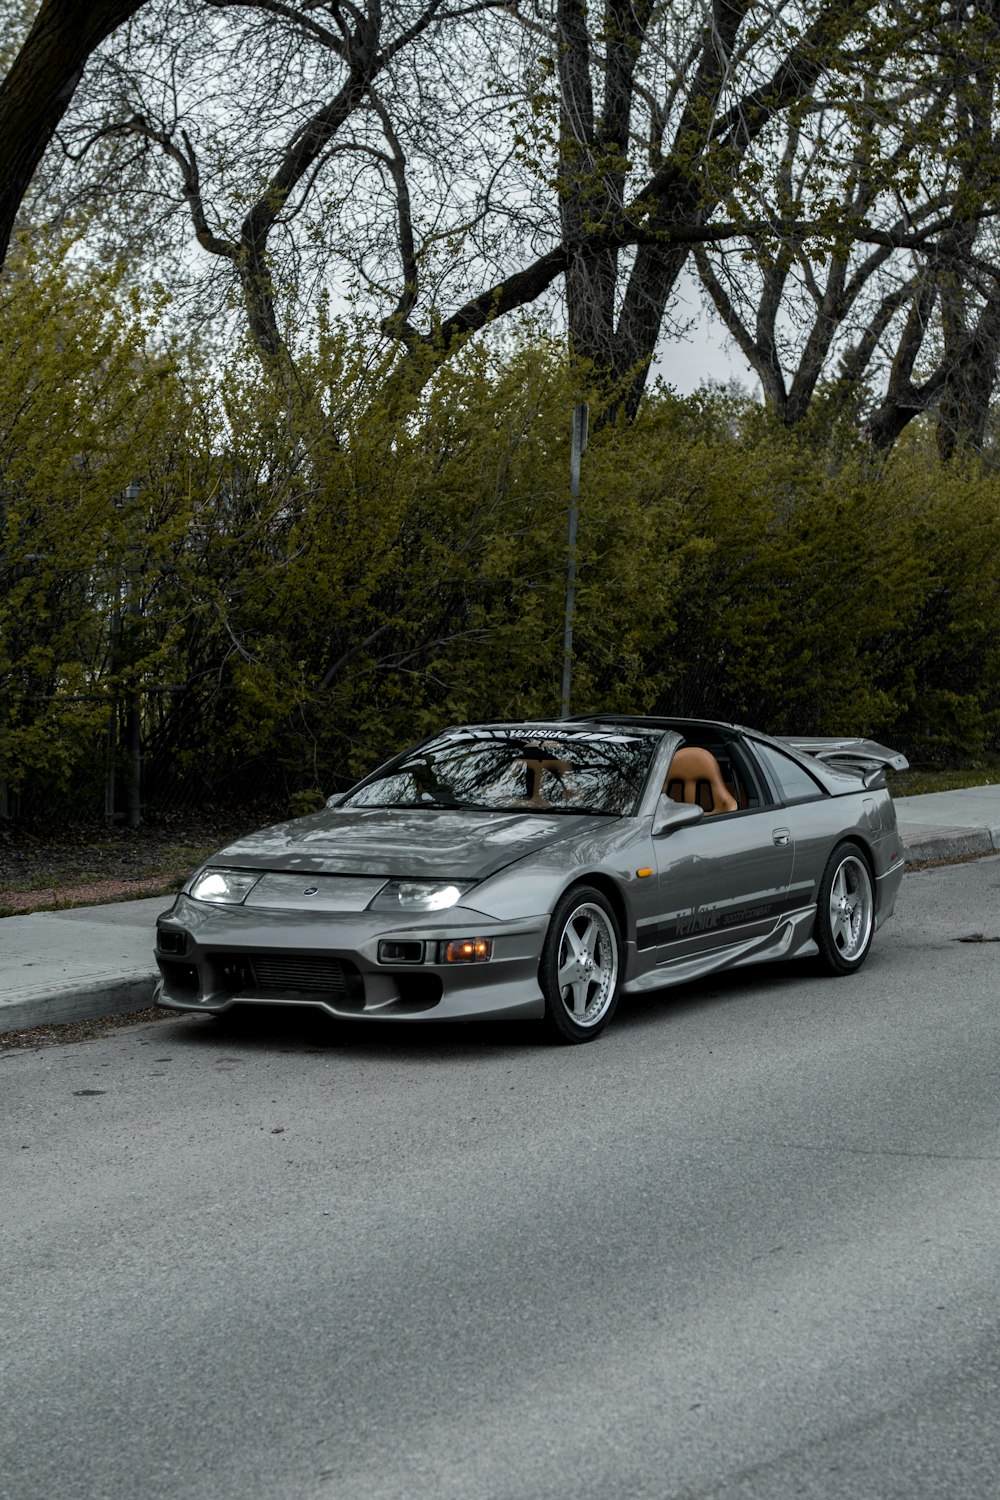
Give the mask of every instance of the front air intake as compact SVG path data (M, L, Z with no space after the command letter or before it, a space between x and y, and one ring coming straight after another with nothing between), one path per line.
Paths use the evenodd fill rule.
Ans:
M363 1000L363 982L359 971L352 962L322 955L306 955L291 953L215 954L212 961L219 990L234 994L249 994L278 998L292 994L308 994L335 1000Z

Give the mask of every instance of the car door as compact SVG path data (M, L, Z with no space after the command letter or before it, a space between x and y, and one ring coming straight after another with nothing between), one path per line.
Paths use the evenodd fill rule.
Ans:
M656 966L686 964L725 949L748 945L768 936L790 908L789 888L793 871L794 847L790 823L757 770L754 779L760 789L754 805L731 812L707 814L695 824L678 828L653 841L656 861L657 916L636 931L639 949L656 948Z
M784 748L770 741L752 739L747 747L763 770L775 796L781 802L784 815L792 834L795 857L789 892L797 909L801 909L815 901L818 886L827 857L843 826L846 814L843 799L832 797L811 773L810 769L785 752ZM873 798L858 799L869 827L879 818Z

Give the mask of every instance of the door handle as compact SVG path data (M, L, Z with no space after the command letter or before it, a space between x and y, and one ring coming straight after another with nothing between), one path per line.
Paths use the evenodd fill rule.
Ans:
M772 837L773 843L777 846L787 846L791 841L791 837L790 830L786 828L779 828L772 831Z

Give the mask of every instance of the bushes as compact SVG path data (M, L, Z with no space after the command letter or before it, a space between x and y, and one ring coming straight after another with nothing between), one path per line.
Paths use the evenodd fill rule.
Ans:
M499 359L472 345L403 416L383 405L388 373L352 329L329 328L304 375L304 388L325 391L323 403L262 388L252 363L238 357L221 373L146 353L149 318L107 278L80 278L58 261L6 283L0 328L0 662L0 746L5 780L26 813L60 807L98 817L106 792L109 755L120 759L118 789L126 784L129 717L141 724L146 804L238 800L335 789L402 742L456 719L556 714L561 664L570 409L579 395L558 346L529 337ZM634 426L597 428L583 464L572 710L680 712L735 719L777 731L870 733L927 756L972 754L997 733L1000 605L993 561L1000 538L1000 484L991 474L942 465L918 431L880 468L842 432L821 443L776 427L751 400L713 391L685 401L660 392L648 400Z
M772 424L758 408L719 396L717 423L706 427L703 410L693 435L690 413L671 403L651 404L626 442L642 448L644 468L652 475L673 474L673 498L665 495L660 478L646 503L658 519L659 559L651 559L652 573L671 577L672 617L644 649L645 707L743 721L775 732L862 733L884 737L920 757L954 757L976 752L997 731L1000 606L994 561L1000 536L1000 484L993 475L942 467L932 446L916 437L879 467L858 443L833 466L794 435Z
M169 640L159 630L146 651L130 629L129 662L121 648L122 612L138 605L140 583L162 548L149 507L141 517L125 495L137 474L162 470L178 393L170 367L145 356L148 322L112 272L70 272L68 246L51 255L44 246L23 251L0 284L0 808L19 790L31 808L100 797L111 705L130 674L156 675L169 655Z

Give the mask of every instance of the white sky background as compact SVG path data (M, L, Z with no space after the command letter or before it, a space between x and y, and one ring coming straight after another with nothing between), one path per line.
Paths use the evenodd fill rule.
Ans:
M734 380L756 397L760 397L760 383L739 349L718 320L710 315L699 292L695 276L685 271L679 279L670 311L675 322L682 326L684 332L671 332L669 328L662 331L651 374L669 385L682 397L711 382L727 384Z
M205 45L203 10L187 5L198 67L175 76L173 55L163 58L162 36L153 25L160 8L150 6L151 41L136 45L140 78L144 91L142 97L111 65L102 76L94 63L88 67L87 82L74 107L84 137L108 117L129 117L152 100L154 119L162 115L169 128L173 123L172 109L178 111L177 122L191 129L203 162L202 184L212 226L233 238L244 200L231 198L235 191L252 196L259 178L273 167L275 141L260 132L236 149L222 131L240 122L245 111L245 55L236 44L218 55ZM407 53L394 86L406 105L401 114L409 132L405 143L412 163L411 195L418 206L422 182L428 184L430 207L421 231L440 228L434 214L459 205L475 203L478 180L475 172L491 159L495 111L508 107L500 101L470 94L464 113L460 85L445 72L428 80L420 74L427 52ZM387 179L380 183L371 158L359 157L353 182L349 171L322 179L299 222L297 250L305 266L304 275L331 292L334 310L339 310L353 260L355 274L360 263L383 285L382 303L374 310L381 315L391 310L393 288L401 282L401 272L394 259L394 190ZM427 297L414 316L418 327L426 323L431 300L440 293L437 309L446 313L469 293L529 261L534 248L554 244L553 204L535 176L525 176L516 163L506 190L515 197L500 202L504 212L513 204L515 228L510 231L509 257L505 259L504 214L495 240L478 260L474 243L450 257L439 242L431 256L426 279ZM760 384L733 340L707 303L692 269L678 278L651 374L685 397L709 382L738 385L759 400ZM223 282L226 270L192 245L191 229L183 210L178 209L180 186L175 168L150 156L129 182L137 205L130 229L137 244L147 244L150 223L173 212L175 221L163 230L182 271L190 266L193 282L215 268L217 288ZM433 169L434 138L426 137L422 119L412 114L416 78L443 91L446 105L439 135L446 135L449 124L468 130L469 163L463 165L462 153L439 179ZM694 25L708 0L687 0L687 6L668 7L665 14L671 26L680 27L677 40L669 29L662 39L662 59L651 66L665 69L675 43L683 55L684 24ZM331 87L328 59L303 55L303 78L318 98ZM277 98L277 144L286 139L298 97L293 91L292 100ZM323 243L327 212L332 223L343 213L339 245L334 234L328 252L310 257L310 245ZM34 9L37 0L0 0L0 22ZM374 131L365 148L386 146L368 115L351 122L351 132ZM772 0L787 22L816 0ZM480 71L498 75L509 60L502 46L495 56L485 52ZM765 35L762 54L751 61L750 82L774 60ZM538 315L544 318L561 292L561 284L539 302ZM112 250L123 229L121 217L112 218L108 239ZM272 76L261 60L270 56L259 48L253 54L264 80ZM212 321L218 320L210 288L203 303ZM795 325L791 323L786 353L796 358ZM212 23L224 34L237 23L227 16ZM226 169L240 163L248 183L240 187L239 172ZM179 288L178 314L190 298ZM280 249L283 235L276 231L271 242ZM185 11L185 0L175 0L179 15ZM516 231L516 222L524 218L525 232ZM226 165L211 171L216 156ZM55 184L56 201L65 183ZM338 257L349 262L341 272ZM770 0L754 0L765 9ZM107 45L109 59L116 47ZM382 256L386 270L377 265Z
M704 335L692 335L682 341L673 341L659 352L653 366L654 377L660 378L681 396L687 396L708 383L727 384L735 379L748 390L754 390L757 382L741 357L735 360L713 339L712 332L706 328Z
M735 381L753 396L759 396L760 384L717 316L706 307L706 300L693 271L682 273L674 290L651 373L684 397L710 382L725 385ZM190 227L184 215L179 213L169 234L180 268L189 268L195 283L214 263L192 244ZM155 104L169 116L171 99L169 86L179 82L167 68L168 81L147 80ZM123 115L138 105L130 91L125 102L118 101L114 92L119 77L112 72L105 96L98 95L97 106L114 104ZM178 183L168 166L161 180L161 198L149 197L148 206L151 213L178 194ZM210 174L203 172L203 186L207 189L211 220L212 194L220 195L220 224L223 232L231 234L234 226L226 223L226 199L219 182L205 183ZM332 297L334 311L340 310L342 276L321 273L316 284L325 284ZM199 93L196 89L191 100L179 99L188 126L198 114ZM208 133L216 113L214 106L202 122L202 131ZM371 247L376 258L394 247L376 243ZM419 189L421 163L416 163L414 186ZM527 248L518 244L515 257L523 260ZM552 290L553 300L562 298L561 284ZM218 144L212 141L205 149L206 160L211 160L211 146ZM12 0L0 0L1 15ZM336 266L336 257L331 254L326 267ZM206 85L217 86L218 81L213 74ZM95 123L100 123L100 107L95 107ZM178 309L189 299L181 292ZM391 285L396 267L391 266L388 279ZM446 309L449 295L453 303L458 293L446 294ZM232 91L231 99L241 98L238 90ZM501 268L486 267L497 275ZM167 90L160 100L157 89Z
M74 113L87 120L87 128L99 127L106 114L123 117L138 110L172 128L173 111L192 135L202 159L202 182L210 223L231 239L236 232L233 206L226 194L233 188L226 172L209 170L214 157L228 140L214 134L235 126L215 95L224 81L227 85L221 96L238 119L244 91L233 83L234 58L246 58L238 48L223 49L218 61L213 51L202 57L205 38L196 25L191 43L198 65L191 76L177 76L161 56L159 39L151 33L149 43L136 39L137 52L129 66L142 83L142 96L113 67L90 81L98 87L82 92ZM354 191L343 204L338 198L345 185L337 175L322 181L311 194L297 231L305 281L314 280L313 292L324 285L337 312L352 279L360 296L359 310L383 314L390 309L365 296L364 271L393 288L401 273L395 263L394 230L395 201L392 183L382 182L368 159L360 157ZM680 277L669 306L652 373L683 396L710 382L725 384L735 381L756 394L759 384L719 319L708 309L696 275L689 271ZM416 213L418 234L437 227L432 210L438 202L451 203L456 189L465 186L471 203L479 189L476 179L465 184L460 156L439 182L433 168L433 142L418 136L405 142L412 172L411 193L415 208L420 208L422 174L428 174L429 206L426 214ZM154 218L178 200L179 186L176 170L151 154L145 160L144 192L140 195L140 233L147 232L142 207ZM164 233L181 270L189 267L194 284L213 268L213 260L192 246L191 227L183 212L174 212L174 222ZM511 247L511 267L529 257L533 250L531 224L537 220L551 231L556 227L546 223L553 209L547 195L518 205L525 218L524 242ZM443 249L433 251L425 284L431 297L442 291L445 311L470 291L459 275L454 288L444 281L439 289L433 283L450 261ZM451 113L442 118L465 122L470 132L471 147L479 149L489 140L493 113L501 106L489 97L483 105L483 122L468 121L455 98L445 94ZM310 226L318 237L326 227L325 214L344 212L343 243L336 245L336 235L327 255L309 260ZM308 83L318 98L331 87L327 55L302 53L303 87ZM265 135L259 139L252 134L240 149L244 174L270 169L271 143ZM477 267L474 240L467 251L451 256L460 274L462 259L469 258L472 290L504 272L503 262ZM406 70L416 66L424 54L407 55L395 82L402 97L416 86ZM350 263L356 244L367 236L371 236L368 256L357 256L353 271ZM486 58L482 67L496 73L506 57ZM386 210L370 224L366 218L369 203ZM290 127L288 117L281 115L280 141L284 141ZM221 35L228 35L229 16L214 24ZM385 144L376 130L369 144L384 150ZM183 4L179 5L178 20L193 24ZM562 301L562 284L552 289L552 301ZM364 134L357 121L351 121L352 134ZM482 150L469 167L482 167ZM426 315L426 306L417 310L418 325ZM281 234L272 236L276 250L281 247ZM252 54L259 65L264 55L259 49ZM443 89L445 83L435 76L431 81ZM366 115L365 130L375 129ZM0 0L1 12L12 0ZM338 264L346 249L347 265ZM565 323L562 307L557 322ZM422 159L420 149L431 154ZM284 109L289 100L278 100Z

